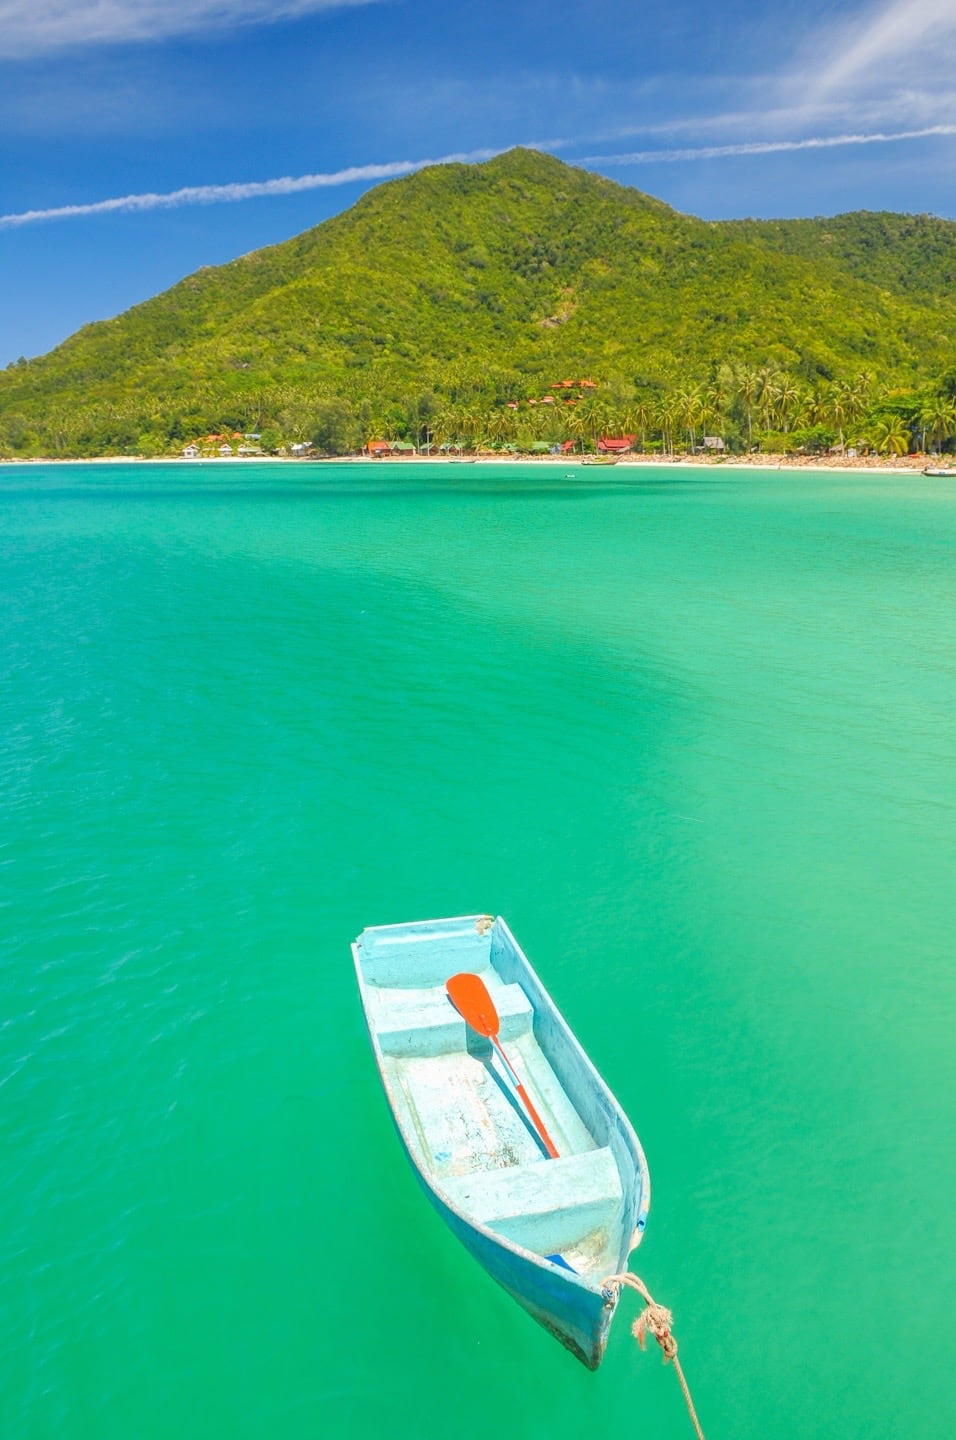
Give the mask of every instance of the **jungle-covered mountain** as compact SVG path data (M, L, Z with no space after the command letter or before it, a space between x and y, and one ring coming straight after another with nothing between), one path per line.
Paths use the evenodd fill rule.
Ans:
M713 387L717 376L765 370L810 395L861 376L883 394L930 392L956 363L956 223L930 217L859 213L818 220L708 222L677 212L654 198L534 151L513 150L483 164L435 166L368 191L351 209L292 239L195 274L116 318L86 326L49 354L0 371L0 454L163 453L206 431L266 432L293 438L325 430L328 449L343 448L383 429L415 436L432 415L469 404L486 414L537 395L563 377L590 377L609 393L646 403L677 387Z

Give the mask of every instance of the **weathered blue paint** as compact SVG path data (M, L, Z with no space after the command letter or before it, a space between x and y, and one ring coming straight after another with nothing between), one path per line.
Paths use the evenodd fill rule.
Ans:
M600 1281L623 1268L642 1236L650 1202L650 1180L642 1148L629 1122L567 1026L503 920L472 916L365 929L351 948L375 1059L402 1143L431 1202L481 1266L533 1316L592 1369L600 1364L617 1301ZM444 982L461 969L482 975L501 1019L501 1038L560 1154L549 1160L489 1042L469 1030L446 996Z

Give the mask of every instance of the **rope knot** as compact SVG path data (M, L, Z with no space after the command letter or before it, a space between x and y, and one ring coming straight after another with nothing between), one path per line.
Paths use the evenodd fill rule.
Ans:
M699 1440L704 1439L678 1356L678 1346L671 1329L673 1319L671 1311L655 1302L643 1282L629 1271L606 1279L601 1283L610 1303L618 1299L623 1286L628 1286L638 1292L645 1302L645 1308L632 1325L632 1333L644 1351L647 1336L649 1332L661 1347L665 1364L672 1361L680 1383L691 1421Z
M665 1363L677 1355L677 1343L671 1331L672 1313L663 1306L651 1301L632 1325L632 1333L642 1349L645 1349L647 1332L649 1332L662 1348Z

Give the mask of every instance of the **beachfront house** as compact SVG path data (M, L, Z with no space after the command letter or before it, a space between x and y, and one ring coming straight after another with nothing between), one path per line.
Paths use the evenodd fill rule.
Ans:
M591 391L598 388L598 383L590 379L582 379L578 380L570 379L565 379L560 381L554 382L548 387L552 390Z
M704 435L702 444L705 449L712 450L718 452L723 452L726 448L725 442L723 438L719 436L708 436Z
M192 459L199 458L201 453L199 445L195 442L191 442L184 447L182 451L183 458Z
M617 437L602 436L597 443L597 452L604 454L621 454L630 452L636 437L634 434Z

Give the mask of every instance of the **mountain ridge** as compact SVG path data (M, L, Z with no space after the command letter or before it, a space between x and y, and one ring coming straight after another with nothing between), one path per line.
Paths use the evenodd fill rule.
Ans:
M861 211L821 220L709 221L685 215L652 196L535 151L517 149L478 165L442 164L375 186L347 210L290 239L199 271L119 316L83 327L46 355L0 372L0 452L25 453L44 444L64 453L125 452L149 435L160 449L204 428L262 431L312 407L337 400L371 420L423 393L454 404L470 398L489 407L521 399L566 374L589 375L612 388L654 392L679 384L706 384L721 365L777 368L812 386L867 372L886 389L926 386L956 361L956 223L932 217Z

